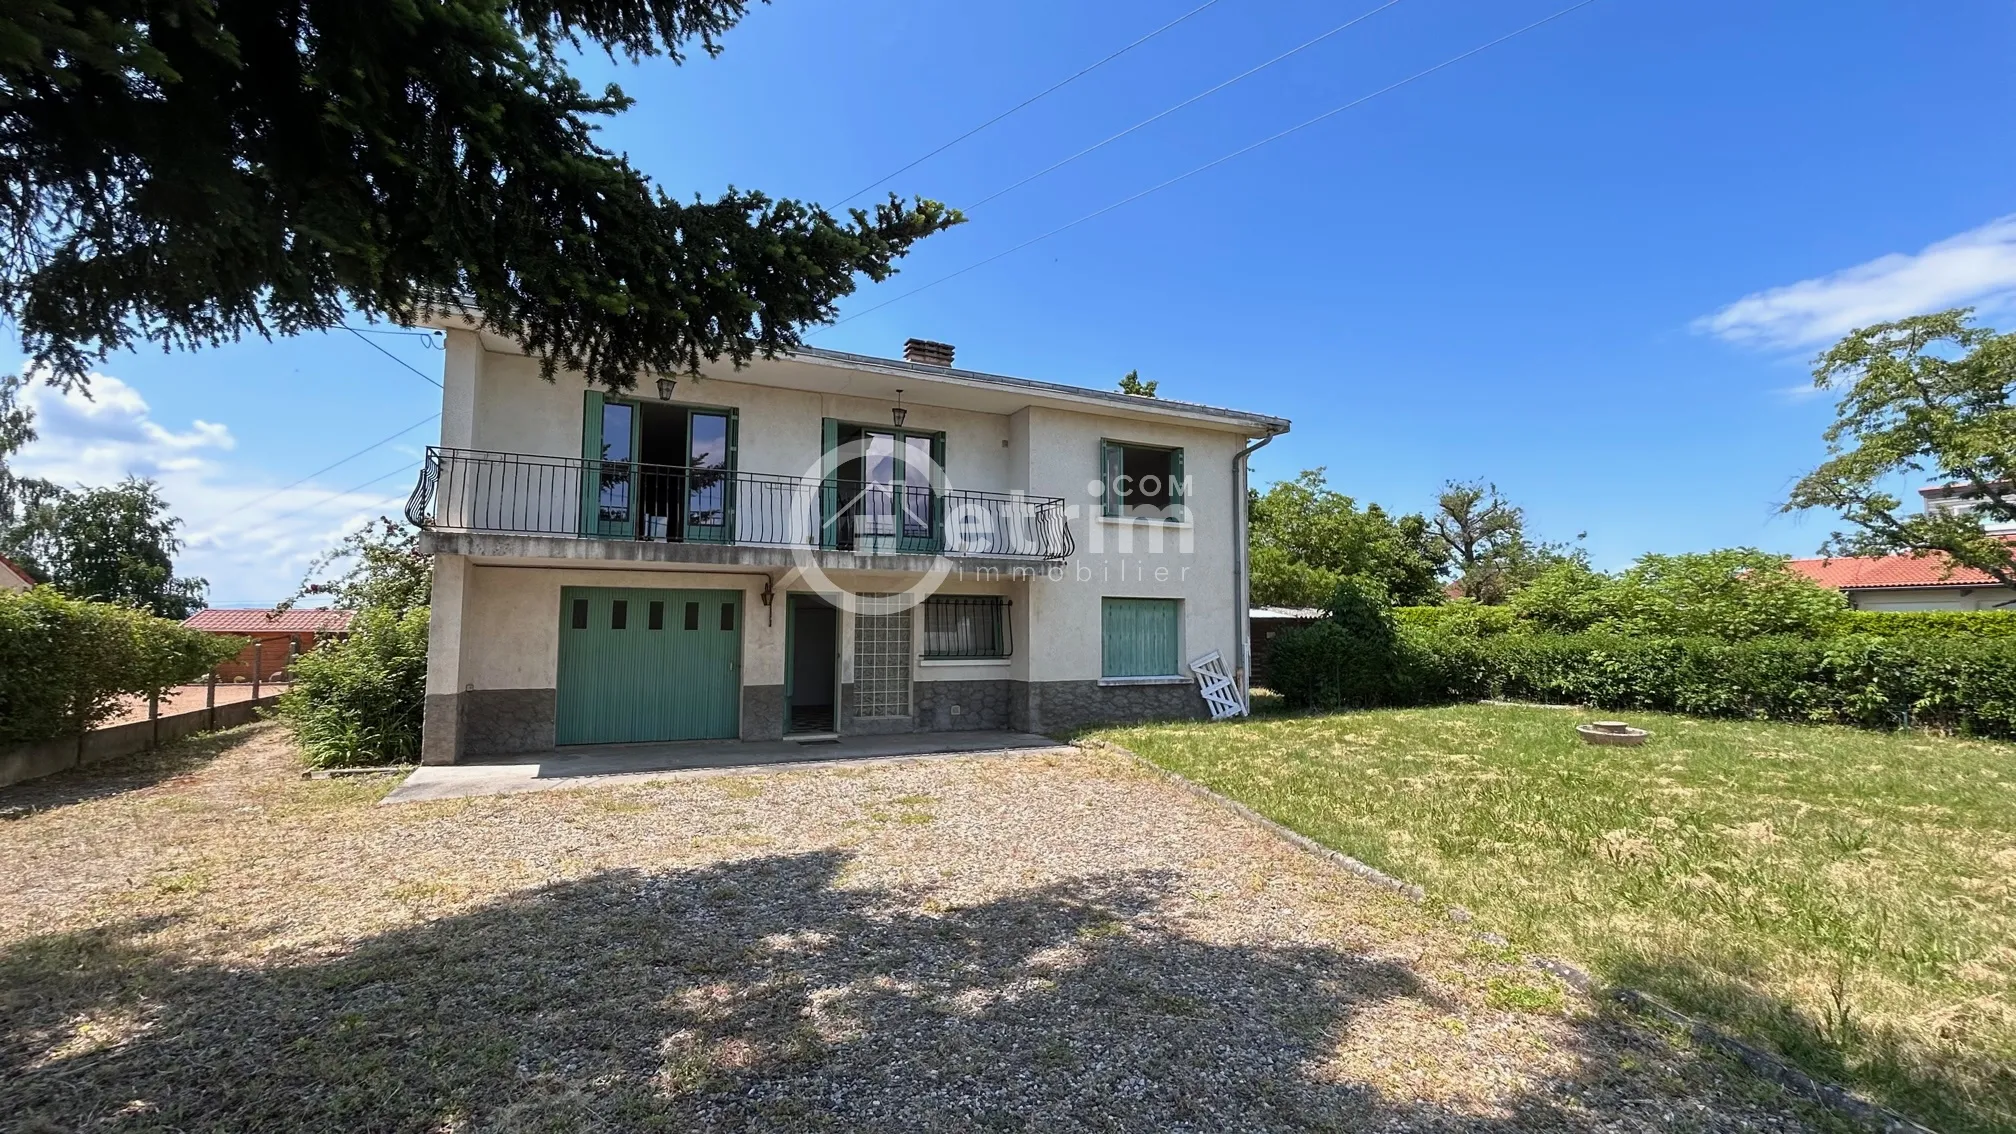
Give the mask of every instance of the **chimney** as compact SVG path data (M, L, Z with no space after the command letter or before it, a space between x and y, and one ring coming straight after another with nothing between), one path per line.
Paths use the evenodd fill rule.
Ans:
M955 349L953 345L933 341L911 338L904 343L904 359L912 363L944 367L952 367Z

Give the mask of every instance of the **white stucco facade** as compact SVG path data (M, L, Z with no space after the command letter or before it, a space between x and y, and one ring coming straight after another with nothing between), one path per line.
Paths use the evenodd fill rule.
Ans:
M1108 599L1147 599L1161 613L1173 607L1177 654L1186 660L1214 651L1236 664L1244 649L1242 557L1238 553L1241 453L1256 440L1287 431L1284 419L883 359L815 352L679 377L668 400L648 378L626 394L649 411L731 412L736 423L735 476L803 479L797 505L817 510L835 422L888 430L899 396L907 434L933 436L943 465L933 485L953 534L962 494L987 494L990 509L1039 508L1069 529L1069 556L994 541L986 554L963 554L956 533L920 555L765 545L748 506L729 521L733 535L703 547L633 531L614 539L577 531L596 473L581 471L588 384L577 373L542 379L537 360L459 325L447 325L441 450L462 452L440 459L425 544L436 556L426 759L439 762L553 747L553 691L562 684L563 588L661 588L734 593L743 613L738 631L741 736L769 740L792 728L781 707L792 647L787 614L792 595L820 594L837 607L838 732L993 727L1056 731L1094 720L1193 714L1201 708L1187 668L1168 675L1109 677L1101 628ZM856 664L854 594L993 596L1006 602L1007 657L926 658L913 621L907 672L914 691L908 719L854 717L846 710ZM1179 452L1185 488L1175 519L1103 516L1102 448L1110 443Z

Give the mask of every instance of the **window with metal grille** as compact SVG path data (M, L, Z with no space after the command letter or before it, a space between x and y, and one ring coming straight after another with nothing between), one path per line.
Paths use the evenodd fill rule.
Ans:
M922 604L923 618L922 656L930 659L1006 658L1013 652L1008 616L1009 600L996 596L956 596L940 595L929 598Z
M911 713L910 671L912 618L910 609L901 605L899 596L880 594L859 595L859 611L855 621L854 666L855 716L865 718L909 717Z

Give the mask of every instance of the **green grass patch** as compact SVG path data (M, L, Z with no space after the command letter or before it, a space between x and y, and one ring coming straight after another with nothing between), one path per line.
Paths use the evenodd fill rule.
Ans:
M1101 735L1333 847L1428 888L1432 900L1460 903L1525 948L1582 963L1608 981L1646 989L1947 1133L2016 1129L2016 745L1903 733L1627 714L1655 735L1639 750L1587 747L1572 730L1590 716L1546 708L1470 706L1116 729ZM1491 991L1511 1009L1559 1010L1527 999L1543 986Z

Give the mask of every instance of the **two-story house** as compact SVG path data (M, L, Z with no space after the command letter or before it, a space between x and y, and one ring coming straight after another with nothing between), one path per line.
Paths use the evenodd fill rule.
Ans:
M911 340L901 361L813 349L692 376L645 376L620 396L566 372L549 382L523 349L451 317L437 323L447 334L442 430L407 509L435 563L423 759L433 763L537 753L562 745L967 729L1057 731L1085 723L1203 715L1188 661L1215 651L1244 678L1246 453L1290 427L1283 418L955 369L950 346Z

